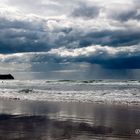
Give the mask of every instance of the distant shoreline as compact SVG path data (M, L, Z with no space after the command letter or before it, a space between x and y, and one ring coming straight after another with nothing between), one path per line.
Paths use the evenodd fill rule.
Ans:
M14 77L10 74L0 74L0 80L14 80Z

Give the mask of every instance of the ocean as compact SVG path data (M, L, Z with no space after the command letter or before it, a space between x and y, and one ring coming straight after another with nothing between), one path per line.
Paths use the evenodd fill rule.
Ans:
M23 100L44 101L51 101L72 102L82 102L93 103L117 104L138 105L140 104L140 81L134 80L84 80L86 81L74 80L12 80L6 81L2 80L4 81L0 81L0 98L2 98L12 100Z

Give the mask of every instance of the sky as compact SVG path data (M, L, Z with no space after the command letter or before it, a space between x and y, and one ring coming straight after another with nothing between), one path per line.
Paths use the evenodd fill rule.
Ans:
M12 73L16 79L140 79L140 4L139 0L69 0L25 0L0 0L0 73Z

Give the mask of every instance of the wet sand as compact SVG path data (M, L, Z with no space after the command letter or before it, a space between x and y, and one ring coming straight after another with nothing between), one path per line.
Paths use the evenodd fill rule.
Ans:
M135 131L136 129L140 129L140 107L130 106L105 105L101 104L75 103L51 102L43 102L12 100L6 100L0 99L0 140L13 140L17 139L24 140L126 140L131 139L133 140L140 139L140 134L136 134Z

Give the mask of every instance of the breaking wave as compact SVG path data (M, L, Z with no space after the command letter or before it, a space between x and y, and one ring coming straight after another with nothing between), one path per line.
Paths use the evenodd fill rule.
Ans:
M24 81L15 80L11 81L0 81L0 98L12 99L17 100L28 100L49 101L54 101L75 102L86 102L90 103L95 102L100 103L131 104L140 104L140 82L138 81L129 80L125 81L98 80L80 81L68 80L64 80L44 81L46 80Z

